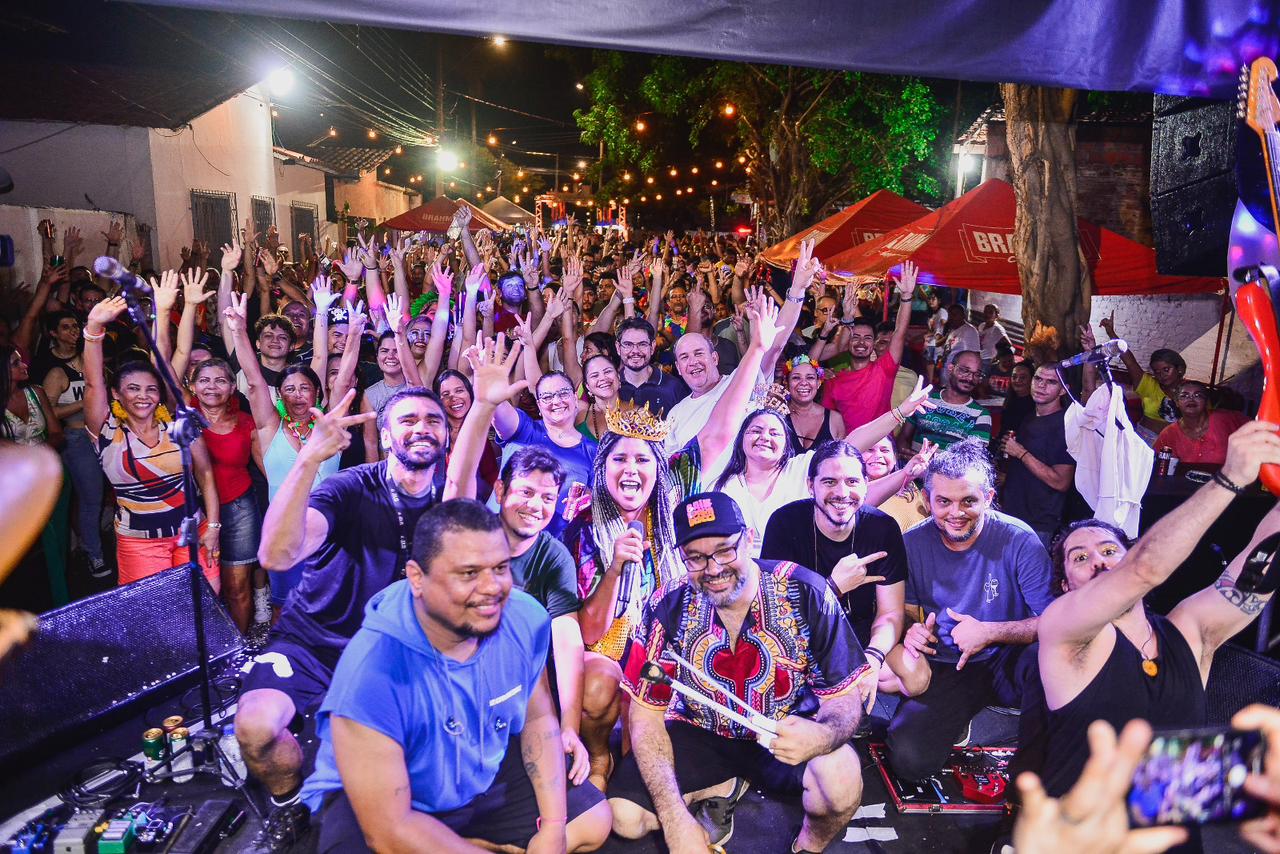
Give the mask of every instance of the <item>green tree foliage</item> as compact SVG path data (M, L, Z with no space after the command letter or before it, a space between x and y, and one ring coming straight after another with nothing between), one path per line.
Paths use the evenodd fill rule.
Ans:
M605 145L605 182L598 181L601 197L626 192L619 177L624 168L650 174L666 162L678 162L686 151L728 153L735 159L726 182L743 187L764 204L765 223L771 237L781 237L829 213L835 203L857 199L883 188L927 202L939 199L945 160L940 134L944 113L928 84L914 78L628 54L599 51L594 69L585 79L591 107L574 112L584 143ZM636 118L647 119L644 132L636 131ZM734 118L725 118L724 105L734 105Z

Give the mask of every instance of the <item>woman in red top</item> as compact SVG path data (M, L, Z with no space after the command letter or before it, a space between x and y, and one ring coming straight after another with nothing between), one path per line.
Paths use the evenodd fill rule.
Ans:
M251 457L261 466L261 454L253 417L239 408L235 394L235 377L230 365L222 359L212 358L202 362L193 372L189 385L199 409L210 425L202 433L211 458L213 474L221 504L220 566L223 598L241 633L248 632L253 615L251 581L256 566L261 520L248 468Z
M1157 452L1167 447L1183 464L1205 464L1222 465L1226 458L1227 438L1248 420L1242 413L1232 411L1210 410L1208 403L1208 389L1202 382L1184 381L1178 386L1176 402L1181 416L1160 432L1154 447Z

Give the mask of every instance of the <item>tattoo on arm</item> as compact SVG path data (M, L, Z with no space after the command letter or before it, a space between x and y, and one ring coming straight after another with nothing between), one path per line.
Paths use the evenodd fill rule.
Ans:
M521 738L521 750L524 767L531 782L540 779L540 772L537 764L541 759L543 751L542 737Z
M1242 591L1237 587L1236 579L1225 571L1214 583L1215 590L1234 606L1246 615L1255 616L1264 608L1268 597Z

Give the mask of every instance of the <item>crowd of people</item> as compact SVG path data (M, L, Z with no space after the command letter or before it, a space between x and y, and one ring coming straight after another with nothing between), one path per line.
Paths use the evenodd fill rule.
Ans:
M181 533L188 489L198 491L200 564L236 624L259 647L243 678L235 729L248 770L271 797L270 840L283 851L316 820L322 851L465 849L467 838L536 851L592 851L608 838L662 832L671 852L704 852L733 834L733 807L749 787L800 796L805 813L790 850L823 852L857 810L863 781L851 741L880 694L898 695L887 736L891 769L908 781L936 775L984 706L1022 708L1019 764L1044 780L1032 793L1037 820L1084 775L1092 722L1194 726L1205 718L1204 687L1215 650L1257 615L1278 583L1241 554L1215 583L1161 617L1142 605L1264 464L1280 463L1277 427L1210 409L1206 385L1188 380L1177 353L1156 351L1148 374L1126 353L1144 427L1181 458L1222 465L1211 481L1136 543L1108 521L1071 518L1076 462L1067 445L1068 390L1055 366L1019 358L994 305L980 319L921 286L910 262L878 294L829 279L806 241L791 271L768 268L749 239L585 229L572 220L552 230L473 231L465 205L454 220L459 236L354 234L346 247L303 245L292 259L274 229L258 235L250 224L218 253L195 241L177 271L143 270L158 353L144 351L123 297L77 262L82 235L41 229L47 263L7 353L6 438L60 449L68 483L41 540L54 603L66 602L70 565L127 584L186 561ZM189 481L168 424L183 405L204 419ZM309 777L299 736L305 719L315 716L321 744ZM122 228L112 225L97 250L129 258ZM733 716L673 688L673 682L738 710ZM1250 548L1280 529L1278 510L1266 517ZM182 399L170 399L158 363L180 378ZM114 509L114 537L101 531L104 504ZM84 563L68 562L72 530Z

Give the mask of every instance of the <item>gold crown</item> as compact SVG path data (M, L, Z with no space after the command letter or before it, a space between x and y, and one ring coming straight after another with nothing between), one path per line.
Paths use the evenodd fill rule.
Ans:
M784 416L789 416L790 412L788 401L789 396L786 387L780 383L775 382L767 386L760 384L753 390L752 401L755 409L767 408L775 411Z
M607 431L626 437L640 439L646 441L663 442L667 436L668 428L664 420L652 414L647 403L643 408L623 406L615 406L608 409L605 414Z

